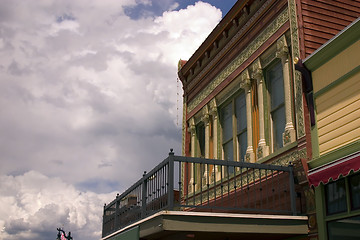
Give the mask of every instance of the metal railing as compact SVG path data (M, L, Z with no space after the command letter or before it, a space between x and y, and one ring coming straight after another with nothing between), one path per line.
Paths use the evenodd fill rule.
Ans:
M210 159L175 156L171 149L168 157L148 173L144 172L143 177L123 193L119 195L110 203L104 206L103 223L103 229L102 236L104 237L128 225L162 210L196 211L276 214L296 215L296 196L292 165L286 166L271 165L252 163L227 161Z

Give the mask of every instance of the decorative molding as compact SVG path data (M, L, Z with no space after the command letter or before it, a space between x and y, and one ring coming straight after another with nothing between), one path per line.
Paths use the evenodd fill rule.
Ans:
M241 73L240 78L240 88L245 89L243 90L247 90L250 89L251 85L251 80L250 75L248 69L246 69Z
M210 69L214 67L223 56L234 44L236 42L240 39L243 34L254 22L258 17L260 15L265 11L271 2L272 1L266 1L251 18L246 21L246 22L241 28L231 39L215 56L197 75L192 81L194 82L198 82L204 75L210 71ZM217 49L218 45L217 41L216 40L213 44L214 48ZM239 17L241 18L246 15L243 14ZM241 20L246 20L247 17L246 17ZM241 21L239 18L239 22Z
M234 60L218 75L189 103L188 108L188 114L198 105L218 86L235 70L242 64L265 42L282 26L287 22L289 18L287 9L280 13L278 17L259 34ZM207 68L213 67L211 63L205 68L208 70Z
M216 98L212 99L208 105L209 105L209 114L215 117L217 117L218 111L216 99L214 99Z
M202 108L201 115L201 123L202 121L205 125L206 127L209 123L210 118L209 114L209 110L208 105L206 105Z
M291 134L289 129L286 129L284 133L283 134L283 141L284 145L286 145L292 142L291 139Z
M295 161L299 159L299 151L296 150L286 155L276 159L273 161L269 162L269 164L279 165L282 166L286 166L290 164L290 163L294 163Z
M259 145L257 149L257 159L259 159L263 158L263 146L261 146Z
M253 79L257 80L258 84L263 82L264 80L263 71L260 59L259 58L254 61L254 62L250 67L252 71L252 79Z
M189 121L189 126L188 130L191 134L195 134L196 130L195 119L193 116Z
M287 44L285 35L283 35L277 40L276 47L277 45L276 57L281 59L286 58L288 58L289 53L288 44Z

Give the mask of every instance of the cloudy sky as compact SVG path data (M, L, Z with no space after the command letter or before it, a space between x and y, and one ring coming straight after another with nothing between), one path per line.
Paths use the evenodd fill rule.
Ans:
M64 227L66 231L72 231L75 240L85 239L89 240L100 239L102 211L103 204L110 201L141 177L143 170L149 170L166 157L170 148L174 148L176 154L181 154L181 86L177 81L177 63L179 59L188 59L236 0L216 0L200 2L185 0L46 0L39 1L18 0L1 0L0 5L0 240L44 239L55 239L58 227Z

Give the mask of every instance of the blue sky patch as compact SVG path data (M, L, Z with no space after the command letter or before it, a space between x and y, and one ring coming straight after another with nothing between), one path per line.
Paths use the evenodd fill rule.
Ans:
M140 2L134 6L130 6L124 7L124 11L126 15L135 20L142 18L150 17L154 17L161 16L165 11L174 10L186 9L188 5L193 5L199 1L193 0L183 0L179 1L167 0L153 0L148 3L144 3ZM230 10L237 0L205 0L201 2L206 2L218 8L222 11L223 17ZM173 9L175 5L176 9Z

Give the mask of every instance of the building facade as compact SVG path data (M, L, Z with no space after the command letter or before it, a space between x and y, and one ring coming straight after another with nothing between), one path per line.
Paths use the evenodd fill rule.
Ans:
M184 89L183 106L182 157L170 152L168 157L112 202L104 206L103 239L265 239L318 239L325 230L327 218L322 218L318 208L323 190L309 186L308 167L313 168L321 155L322 147L315 148L318 141L313 126L319 126L319 112L315 112L312 92L323 88L318 86L319 81L312 86L311 75L304 66L294 65L307 57L306 66L314 59L313 52L360 16L360 7L357 1L259 0L239 0L187 61L180 60L178 74ZM319 95L315 92L315 104Z

